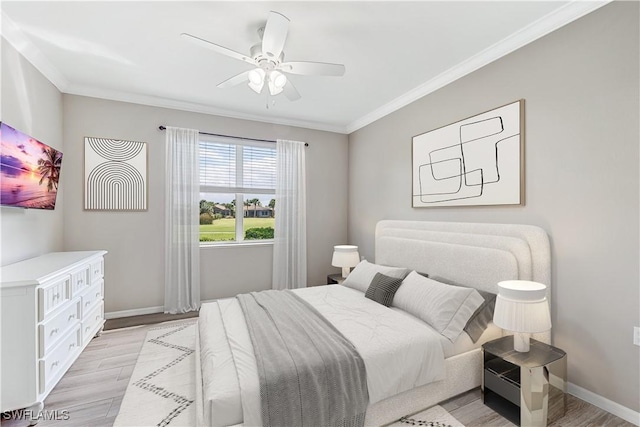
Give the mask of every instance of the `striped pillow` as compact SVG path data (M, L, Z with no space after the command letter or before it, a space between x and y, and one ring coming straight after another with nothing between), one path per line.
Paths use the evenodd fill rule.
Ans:
M387 276L380 273L376 273L364 296L387 307L391 306L395 294L404 279Z

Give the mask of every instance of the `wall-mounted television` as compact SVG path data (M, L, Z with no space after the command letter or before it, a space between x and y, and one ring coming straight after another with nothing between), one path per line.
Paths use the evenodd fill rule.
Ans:
M57 150L4 123L0 122L0 205L14 207L44 209L53 210L55 206L63 154Z

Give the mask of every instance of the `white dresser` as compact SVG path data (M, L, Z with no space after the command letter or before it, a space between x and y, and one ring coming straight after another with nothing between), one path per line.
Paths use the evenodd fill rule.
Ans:
M102 330L104 323L104 256L107 251L83 251L79 252L56 252L5 266L0 268L0 300L1 380L0 409L4 411L26 408L39 411L46 397L93 337Z

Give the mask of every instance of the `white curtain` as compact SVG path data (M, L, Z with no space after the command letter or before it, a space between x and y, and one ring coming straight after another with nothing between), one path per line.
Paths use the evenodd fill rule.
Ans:
M273 265L273 289L306 288L307 274L306 207L305 143L296 141L277 140L277 172L275 197L276 201L275 216L275 225Z
M199 221L199 134L197 130L166 127L166 166L165 235L165 298L164 309L165 313L182 313L199 309L200 303Z

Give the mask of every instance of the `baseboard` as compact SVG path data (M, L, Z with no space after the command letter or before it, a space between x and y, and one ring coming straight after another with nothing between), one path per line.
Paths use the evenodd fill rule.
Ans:
M150 314L161 313L164 311L164 306L159 306L155 307L151 307L136 309L125 310L112 312L105 312L105 319L110 319L127 317Z
M150 314L160 313L164 312L164 306L159 306L155 307L149 307L137 309L124 310L120 311L108 312L105 313L105 319L111 319L127 317ZM208 300L202 300L201 303L206 303L216 301L216 299L212 299Z
M633 410L583 388L572 383L567 383L567 391L568 393L623 419L640 427L640 412L633 411Z

